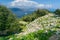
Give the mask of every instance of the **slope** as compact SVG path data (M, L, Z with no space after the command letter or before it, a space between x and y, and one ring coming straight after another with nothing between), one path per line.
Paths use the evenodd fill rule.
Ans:
M36 19L32 22L26 25L26 29L25 32L20 33L19 35L25 35L29 33L34 32L40 30L47 30L52 29L50 30L55 30L56 27L60 28L60 17L57 16L57 15L50 13L42 17L40 17Z
M54 40L52 39L56 40L55 39L57 40L57 38L60 38L60 36L57 35L60 35L59 32L60 34L60 17L57 16L57 15L50 13L46 15L38 18L36 19L32 22L26 25L26 30L25 31L15 35L11 37L10 35L8 39L17 40L17 39L20 40Z

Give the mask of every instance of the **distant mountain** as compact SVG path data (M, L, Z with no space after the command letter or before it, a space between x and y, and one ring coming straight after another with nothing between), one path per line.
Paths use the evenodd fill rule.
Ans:
M29 14L38 9L35 9L31 8L27 9L15 8L8 8L19 17L21 17L27 14ZM50 8L52 9L47 9L52 12L56 10L54 9Z
M31 10L27 10L18 8L8 8L19 17L21 17L27 14L29 14L33 12L33 10L29 11Z
M11 10L16 11L22 11L22 9L16 8L10 8Z

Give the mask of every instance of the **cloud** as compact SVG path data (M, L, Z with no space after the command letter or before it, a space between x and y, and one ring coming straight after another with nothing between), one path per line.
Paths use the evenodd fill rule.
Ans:
M24 8L51 8L53 6L50 4L41 4L37 2L30 0L15 0L11 2L10 5L12 7Z

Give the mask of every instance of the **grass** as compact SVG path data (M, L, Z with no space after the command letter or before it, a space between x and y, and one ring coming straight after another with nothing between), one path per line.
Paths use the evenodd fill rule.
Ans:
M4 37L0 37L0 40L8 40Z
M6 37L4 38L6 39L2 38L1 40L6 40L4 39L9 40L48 40L50 36L51 36L56 32L54 31L48 30L48 32L47 32L44 30L39 30L39 31L27 34L28 35L17 37L19 36L13 35Z
M52 35L56 33L55 29L54 31L50 30L39 30L35 32L33 32L22 36L20 35L16 35L18 34L11 35L4 37L0 37L0 40L48 40Z

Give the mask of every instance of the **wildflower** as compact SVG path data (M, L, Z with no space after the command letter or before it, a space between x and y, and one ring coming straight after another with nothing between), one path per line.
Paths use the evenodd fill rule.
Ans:
M47 33L49 31L46 30L45 32Z
M51 23L51 25L56 25L53 23Z
M10 40L14 39L12 38L8 39Z

